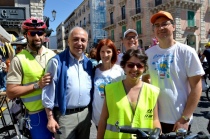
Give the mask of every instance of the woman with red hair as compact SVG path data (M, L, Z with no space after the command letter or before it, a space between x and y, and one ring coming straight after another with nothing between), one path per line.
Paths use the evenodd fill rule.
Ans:
M110 84L110 83L118 81L123 79L124 75L124 71L123 70L119 65L115 64L117 60L117 51L115 46L113 42L109 39L103 39L98 43L97 48L96 59L99 63L100 60L102 62L100 64L96 66L94 80L94 96L92 105L93 109L92 119L96 126L97 129L100 118L102 108L104 100L104 88L106 84Z

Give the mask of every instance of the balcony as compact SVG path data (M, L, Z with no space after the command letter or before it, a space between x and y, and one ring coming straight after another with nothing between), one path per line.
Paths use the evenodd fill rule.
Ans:
M107 9L110 13L113 12L114 12L115 6L112 4L107 4Z
M82 13L85 13L85 8L83 8L82 11Z
M86 28L86 24L84 24L86 23L82 24L82 28Z
M126 6L126 1L128 0L118 0L119 2L120 7L124 6L125 4Z
M182 30L184 31L191 32L195 32L200 26L200 20L195 20L194 22L192 21L193 22L188 21L184 21L186 22L182 25Z
M162 3L160 3L157 5L156 6L155 1L149 2L148 6L149 6L151 12L153 13L157 12L161 10L168 11L170 9L175 7L185 9L197 11L202 5L201 3L196 2L193 0L175 0L177 1L171 0L162 0Z
M121 16L117 17L117 21L120 26L122 26L126 24L127 24L127 17L126 19L127 15L123 15L125 16L123 18L121 14Z
M88 3L86 6L87 11L88 10L90 9L90 5Z
M91 21L89 20L88 21L87 19L86 24L88 27L91 23Z
M140 19L143 18L144 12L144 11L145 10L141 9L136 10L138 9L134 9L130 11L130 15L133 20L135 21Z
M114 29L116 26L116 21L114 19L111 23L111 21L106 22L105 25L104 30L108 31L109 30Z

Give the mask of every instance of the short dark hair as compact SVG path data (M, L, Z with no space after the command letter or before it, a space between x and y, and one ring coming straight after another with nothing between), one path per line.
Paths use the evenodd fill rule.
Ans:
M96 60L99 61L101 60L100 53L101 48L105 45L111 49L112 49L112 53L113 53L111 60L111 63L114 64L116 63L117 59L117 52L116 47L113 42L109 39L104 39L100 40L97 46Z
M148 68L147 62L148 58L146 54L142 51L138 49L137 50L133 49L128 49L130 50L127 50L125 54L124 54L120 63L120 65L123 69L124 68L127 62L130 58L134 56L134 57L138 58L144 65L145 69L145 72Z

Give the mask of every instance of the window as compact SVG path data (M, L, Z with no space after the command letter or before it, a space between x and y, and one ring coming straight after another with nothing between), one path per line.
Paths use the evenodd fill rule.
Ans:
M121 37L123 38L124 33L126 30L126 26L122 26L122 36Z
M84 26L86 26L86 18L84 16Z
M82 21L80 21L80 28L82 25Z
M136 0L135 2L136 8L136 14L140 13L141 11L141 9L140 0Z
M126 17L125 10L125 6L122 6L121 9L122 19L123 21Z
M193 11L188 11L188 27L194 27L195 25L195 21L194 16L195 18L195 12Z
M113 13L112 11L110 14L110 23L113 24L114 24Z
M161 4L162 4L162 0L155 0L155 6L157 6Z
M111 40L114 41L114 30L111 30Z
M141 21L137 21L136 23L137 31L138 34L142 34L141 25Z
M110 4L113 4L113 0L110 0Z

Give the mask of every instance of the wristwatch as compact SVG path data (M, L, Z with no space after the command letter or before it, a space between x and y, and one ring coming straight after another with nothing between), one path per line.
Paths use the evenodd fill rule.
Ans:
M33 88L36 90L40 88L39 84L38 83L37 81L36 84L35 82Z
M189 122L190 120L191 119L185 116L183 114L182 117L185 121Z

